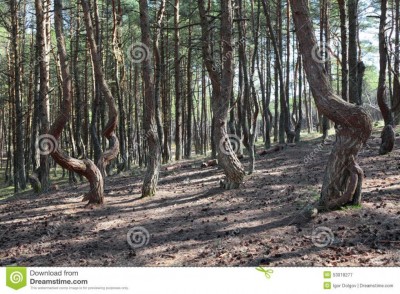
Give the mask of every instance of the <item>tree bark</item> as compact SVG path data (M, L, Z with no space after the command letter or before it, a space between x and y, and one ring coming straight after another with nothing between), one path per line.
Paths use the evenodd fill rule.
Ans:
M329 158L326 169L318 208L322 210L329 210L336 209L348 204L361 204L361 189L363 178L363 171L356 162L358 154L363 145L368 139L372 131L372 125L370 116L362 107L356 106L348 103L335 94L323 65L313 59L312 50L318 46L311 20L307 0L292 0L291 4L297 37L299 42L300 52L303 58L303 63L306 73L317 107L320 112L336 124L336 143Z
M362 104L358 90L358 28L358 4L359 0L348 0L348 16L349 24L348 22L349 30L349 46L348 50L349 62L349 102L358 105Z
M388 58L387 57L387 45L385 39L385 34L387 7L387 0L381 0L381 11L379 33L379 43L380 65L377 99L378 104L385 122L385 126L381 134L381 143L379 151L379 155L384 155L391 152L393 150L395 138L395 133L393 127L393 117L390 109L386 101L386 95L387 91L386 84L386 75Z
M192 133L193 111L193 98L194 92L193 94L192 77L193 74L192 69L192 53L193 49L192 44L192 30L189 25L188 39L189 38L188 42L187 65L187 107L186 130L185 158L190 160L192 151ZM190 26L190 19L189 24Z
M142 197L155 196L159 175L160 161L161 157L160 146L156 122L155 94L154 89L154 75L152 67L152 55L150 49L149 50L149 57L142 62L142 66L144 87L144 107L146 114L144 117L144 124L145 136L147 140L149 151L147 162L147 169L142 188ZM142 42L147 48L151 48L150 25L149 20L147 0L140 0L140 21L142 37Z
M126 82L125 63L123 50L122 45L122 11L121 0L112 0L113 22L113 50L115 61L115 67L114 76L116 88L116 94L118 103L119 113L119 136L121 164L118 165L118 172L127 170L128 160L126 144L126 122L124 106L124 99L126 91Z
M176 147L175 160L179 160L182 159L182 115L181 111L182 107L181 87L180 85L181 81L180 77L181 73L180 68L180 56L179 52L180 46L179 21L180 17L180 0L175 0L174 11L174 24L175 28L174 43L175 70L175 143Z
M347 22L346 5L346 1L344 0L338 0L339 9L340 17L341 42L341 51L342 61L341 66L342 64L341 71L342 76L341 81L341 95L343 100L348 101L348 62L347 57L348 53L347 44Z
M90 183L90 191L84 196L83 201L88 201L88 204L102 204L104 201L104 187L102 174L95 164L90 159L79 160L71 157L63 151L57 142L70 117L72 100L72 83L67 54L65 47L65 43L63 30L62 7L62 0L54 0L54 4L55 14L54 14L57 42L58 54L60 61L63 82L62 87L62 103L56 119L50 128L49 133L56 141L52 142L54 145L54 151L50 154L57 163L64 168L77 173L87 178Z
M204 0L198 0L198 4L200 15L202 31L202 46L203 58L212 83L213 92L212 107L214 115L213 132L214 130L213 139L218 145L218 161L220 165L224 170L226 177L225 181L221 183L222 187L226 189L238 188L243 181L244 175L244 170L233 149L227 133L227 124L230 96L232 95L233 79L233 59L232 36L232 8L231 1L221 1L221 8L222 12L221 19L221 27L222 51L223 61L221 74L221 78L215 66L215 62L211 54L210 41L210 28L206 10L204 4Z
M48 133L49 127L49 99L48 95L49 89L49 40L47 39L46 24L46 18L45 16L48 12L48 8L45 1L41 0L35 0L36 18L37 27L36 32L36 38L39 61L39 73L40 77L39 81L38 104L37 103L39 119L39 132L42 136ZM48 190L50 184L49 173L50 165L48 161L48 155L40 154L38 149L36 148L34 157L39 158L39 167L37 171L35 169L34 173L37 172L41 185L41 190L45 192Z
M26 175L25 170L24 147L24 133L23 114L21 96L21 84L20 61L19 44L20 40L19 36L18 3L17 1L9 1L11 16L11 42L13 61L13 74L14 82L13 95L15 107L15 115L16 113L15 121L16 125L15 129L15 143L14 155L15 159L14 176L16 180L14 183L16 193L20 187L23 191L26 187Z
M162 0L157 14L157 26L155 36L154 46L155 78L155 100L156 116L157 130L161 148L161 152L164 160L165 152L164 148L169 148L163 145L165 133L164 131L164 127L161 121L161 114L160 109L161 99L160 86L161 88L162 75L165 69L164 61L161 56L159 42L160 44L160 39L162 32L162 25L164 17L165 11L165 0ZM166 100L166 96L163 90L163 101ZM166 114L164 112L164 117Z
M87 0L81 0L88 40L90 47L93 65L94 69L95 79L98 83L108 105L109 114L108 115L108 121L102 133L110 142L110 149L103 152L98 160L97 164L104 178L106 175L106 167L112 160L118 156L119 150L119 140L115 133L118 122L118 113L115 104L114 98L105 79L101 65L101 61L95 40L89 5Z
M400 82L399 78L400 66L400 0L395 0L394 24L395 28L395 44L394 42L395 48L394 60L393 77L393 100L392 105L394 117L394 122L396 125L400 124Z
M288 105L286 100L287 98L284 77L283 73L281 57L279 48L277 40L275 36L271 21L269 12L268 12L266 0L263 0L264 15L266 16L268 31L270 35L275 53L276 63L276 67L275 69L278 73L279 80L280 100L281 114L280 125L280 129L283 127L285 131L288 143L293 143L295 137L295 133L291 128L291 124L290 122ZM279 143L285 143L284 137L280 136Z

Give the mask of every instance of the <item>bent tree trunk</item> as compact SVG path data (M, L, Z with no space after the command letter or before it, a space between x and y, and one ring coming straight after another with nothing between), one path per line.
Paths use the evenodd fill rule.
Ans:
M212 108L214 116L213 121L213 137L214 141L218 147L218 156L219 164L223 169L226 177L225 181L220 184L224 189L233 189L238 188L243 181L245 172L232 147L227 131L227 126L229 103L232 94L233 80L233 66L232 29L232 10L231 1L221 1L221 37L223 45L222 52L223 60L220 78L220 69L217 68L217 63L213 59L210 46L211 42L211 30L207 16L207 12L205 9L204 0L198 0L202 31L202 49L204 62L210 77L213 91Z
M82 0L81 2L84 14L84 18L87 34L88 41L90 48L96 82L100 85L101 90L107 102L109 112L108 115L108 121L102 133L102 135L109 140L110 149L103 152L98 160L97 164L104 178L106 175L106 167L112 160L118 156L119 150L119 141L115 132L118 122L118 113L116 107L114 98L105 79L101 66L101 60L95 40L89 5L87 0Z
M144 124L145 136L148 144L149 152L146 175L143 182L142 191L142 197L153 196L155 195L158 182L161 157L161 147L158 136L156 120L156 108L155 97L154 76L152 68L152 56L150 48L152 43L150 35L150 27L147 0L140 0L140 20L142 36L142 44L148 52L148 57L142 62L142 66L144 85L145 90L144 105L146 113L144 117Z
M303 63L306 73L318 110L324 115L336 124L336 143L329 158L326 169L318 208L322 210L330 210L339 208L344 205L351 204L359 205L361 202L361 189L363 178L363 171L356 162L358 154L364 144L371 135L372 127L371 119L368 113L361 107L348 103L335 94L323 65L313 59L313 50L318 50L317 40L316 39L309 12L307 0L292 0L291 4L296 31L297 36L299 43L300 52L303 57Z
M71 157L64 152L59 148L57 142L70 116L72 99L71 101L72 86L71 77L68 63L62 24L62 0L54 0L54 4L55 14L54 14L57 42L58 53L60 61L60 66L63 80L62 91L63 98L61 107L56 119L50 128L49 133L53 138L49 136L49 140L57 140L54 142L47 141L47 144L54 144L49 147L54 147L51 155L58 164L64 168L77 173L87 178L90 183L90 191L84 196L83 201L89 201L88 204L102 204L104 201L104 190L102 174L95 164L90 159L79 160Z
M384 155L389 153L393 150L395 138L395 133L393 127L393 117L388 105L386 102L386 83L387 57L387 51L385 39L386 14L387 12L387 0L381 0L381 14L380 18L379 39L380 67L378 88L377 97L377 101L385 123L385 126L381 133L381 143L379 151L379 155Z
M36 20L36 43L37 56L39 67L39 90L36 95L35 111L37 112L37 122L35 122L41 126L39 131L41 135L49 133L49 115L48 111L49 107L49 94L48 96L49 88L49 52L50 42L47 32L47 26L48 19L46 16L49 12L48 2L41 0L35 0ZM50 166L49 164L48 155L39 154L39 149L38 151L35 145L35 152L34 156L36 161L38 157L39 164L38 168L33 170L33 176L38 176L40 186L37 186L40 190L46 192L48 189L50 184L49 171Z

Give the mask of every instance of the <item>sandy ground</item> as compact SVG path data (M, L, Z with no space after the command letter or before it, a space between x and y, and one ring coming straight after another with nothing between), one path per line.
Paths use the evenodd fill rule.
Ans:
M162 169L157 196L146 199L140 199L142 171L136 171L134 175L109 177L106 181L106 205L86 210L81 200L83 195L88 189L88 185L64 186L58 191L37 196L26 193L0 201L0 266L15 264L27 266L256 266L260 264L272 266L400 266L400 184L399 180L400 154L399 149L387 156L378 156L379 135L375 133L360 156L360 164L366 174L362 208L350 208L322 214L309 221L299 221L300 212L308 204L318 200L325 165L332 145L325 145L319 149L320 139L304 142L276 153L257 158L256 173L247 177L242 187L237 190L225 191L218 187L223 175L216 167L200 169L201 160L182 162L183 167L170 170ZM135 229L143 230L143 235L131 235L128 242L127 234Z

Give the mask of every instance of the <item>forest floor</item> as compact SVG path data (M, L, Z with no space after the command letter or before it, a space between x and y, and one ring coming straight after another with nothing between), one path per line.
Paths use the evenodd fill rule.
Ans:
M360 164L365 173L363 205L321 214L308 221L299 221L301 209L318 199L325 167L332 144L325 144L320 149L321 139L309 140L275 153L257 158L255 174L247 176L242 188L225 192L219 186L219 182L223 177L222 171L215 167L200 169L202 159L186 161L162 167L157 195L151 198L139 199L143 171L136 171L134 175L119 175L106 178L106 205L87 210L81 201L83 194L89 189L87 184L61 186L59 191L38 195L28 192L9 197L0 201L0 266L16 264L26 266L256 266L260 264L271 266L400 266L400 149L387 156L377 156L380 142L379 132L375 132L360 156ZM133 249L127 242L127 234L133 227L144 227L149 233L148 244L140 248ZM309 155L313 158L306 163L304 159ZM398 136L396 146L400 144Z

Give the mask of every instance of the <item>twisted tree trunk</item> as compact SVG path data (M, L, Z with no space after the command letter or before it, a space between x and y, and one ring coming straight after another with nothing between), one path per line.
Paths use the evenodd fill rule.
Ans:
M149 56L142 63L143 72L144 90L145 88L144 106L146 114L144 117L144 128L149 150L147 169L142 188L142 197L152 196L155 195L158 182L161 157L161 148L157 131L156 116L155 88L154 85L154 76L152 64L152 55L150 50L151 46L150 27L147 0L140 0L140 16L142 39L142 45L148 48Z
M90 190L83 199L83 201L89 201L88 204L102 204L104 201L104 190L102 174L95 164L90 159L79 160L71 157L59 148L59 144L57 143L63 130L69 119L71 111L72 95L72 84L69 66L67 59L67 53L65 47L65 43L62 24L62 0L54 0L54 6L55 12L54 16L57 40L57 45L63 82L62 89L63 101L56 119L50 128L49 133L56 141L52 142L54 151L50 153L55 161L64 168L77 173L87 178L90 183Z
M118 172L127 170L128 160L128 155L126 145L127 145L126 138L126 128L125 130L126 122L126 116L124 108L124 102L127 90L127 85L125 69L125 62L122 44L122 8L120 0L112 0L113 22L113 49L115 60L115 72L114 70L115 80L116 93L119 109L119 135L121 162L118 166Z
M108 105L109 114L108 115L108 121L103 131L102 135L108 139L110 144L110 149L103 152L98 160L97 164L104 178L106 175L106 168L110 161L117 157L119 152L119 140L115 133L118 122L118 114L113 96L105 79L101 66L101 60L95 40L89 5L87 0L81 0L82 7L83 9L88 41L90 47L92 60L94 69L95 79L99 84L102 92Z
M220 184L224 189L231 189L238 188L243 181L245 172L233 149L227 133L227 125L229 105L230 98L232 94L233 80L233 67L232 28L232 8L231 1L221 1L222 18L221 23L221 38L223 41L222 50L223 62L221 72L216 66L217 64L213 58L211 52L211 32L206 10L204 0L198 0L202 31L202 48L204 61L211 80L213 92L212 95L212 108L214 116L213 121L213 136L214 142L219 146L218 151L218 160L220 165L224 170L226 177L225 181Z
M386 13L387 15L387 0L381 0L381 14L380 18L379 39L380 67L378 88L377 97L377 101L383 117L384 118L385 126L381 133L381 143L379 151L379 155L384 155L389 153L393 150L395 138L395 133L393 127L393 118L392 113L386 101L386 92L387 94L386 84L387 56L387 49L385 39Z
M349 204L361 204L361 189L363 178L363 172L357 163L357 156L363 145L367 141L370 136L372 129L371 119L368 113L361 107L348 103L335 94L323 65L313 58L313 50L318 50L318 46L311 20L308 7L308 0L291 0L291 6L293 11L293 15L300 52L303 57L303 62L306 73L318 110L324 115L336 124L336 133L337 139L329 159L326 169L318 208L322 210L330 210L339 208L344 205Z

